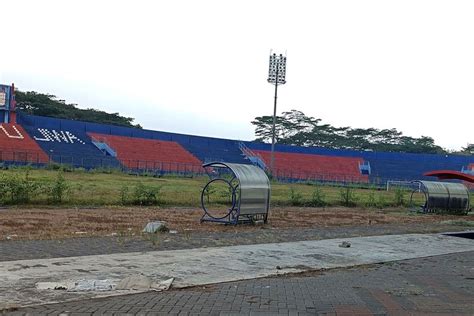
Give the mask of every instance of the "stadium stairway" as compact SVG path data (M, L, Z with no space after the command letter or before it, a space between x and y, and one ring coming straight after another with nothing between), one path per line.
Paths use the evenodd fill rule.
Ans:
M10 124L2 123L0 126L0 161L8 162L31 163L48 163L48 157L40 147L28 134L20 124Z
M135 170L147 170L183 173L198 173L203 171L200 160L187 151L179 144L175 142L141 138L112 135L99 134L95 133L87 133L92 139L106 144L115 151L119 160L125 167Z
M252 162L239 150L239 142L244 144L253 151L270 151L271 145L262 143L232 140L148 130L85 122L28 115L20 112L18 116L18 122L36 141L47 156L52 156L53 161L88 167L113 166L121 167L119 160L99 150L92 142L87 133L92 133L171 142L179 144L201 162L220 161L249 164ZM359 162L364 161L370 163L370 182L374 184L385 184L387 180L399 180L406 181L429 178L422 175L428 171L444 169L461 171L465 167L474 162L474 156L397 153L331 149L318 147L307 147L284 145L277 144L275 148L277 152L316 155L355 159L348 173L360 176ZM338 176L344 168L344 161L336 164L342 167L331 167ZM283 170L292 169L291 161ZM139 160L148 160L142 156Z
M184 139L178 142L190 152L204 163L216 161L220 161L232 163L251 164L251 163L240 150L238 141L205 137L190 136L189 139Z
M422 176L428 171L445 169L462 171L462 167L474 162L474 156L467 156L439 154L424 154L366 151L343 150L315 147L306 147L276 144L275 150L279 152L312 154L330 156L361 158L365 161L370 163L371 171L369 178L370 182L374 184L381 185L385 184L387 180L395 180L408 181L424 179L429 180L433 178ZM249 142L244 143L254 151L262 150L269 151L271 145L263 143Z
M327 156L311 154L275 152L275 165L274 167L277 177L282 178L309 180L368 183L369 179L368 175L360 174L359 164L363 163L363 159L359 158ZM264 160L268 167L271 163L271 151L254 150L254 152L260 155Z

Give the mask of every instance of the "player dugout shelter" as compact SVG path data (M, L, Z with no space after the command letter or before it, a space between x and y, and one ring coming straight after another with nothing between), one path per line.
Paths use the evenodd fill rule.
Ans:
M233 224L263 220L266 224L267 220L270 202L270 182L265 172L261 169L253 165L221 162L211 162L203 165L211 179L204 187L201 194L201 204L204 211L201 222L207 221ZM214 215L205 202L205 193L208 187L216 182L223 182L228 185L231 196L231 205L226 214Z
M420 184L419 188L424 197L425 202L422 206L422 212L433 212L441 210L443 211L467 213L470 209L470 202L469 191L466 186L460 183L425 181L420 180L418 181L414 181L414 183ZM413 195L416 190L412 192L411 199L413 199Z

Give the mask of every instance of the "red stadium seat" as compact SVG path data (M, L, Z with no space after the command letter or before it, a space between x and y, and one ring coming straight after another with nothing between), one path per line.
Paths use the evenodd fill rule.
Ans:
M117 153L117 157L122 164L128 168L133 169L160 170L170 172L202 172L201 161L187 151L179 144L175 142L121 136L97 134L95 133L87 133L94 139L105 143L109 146Z
M289 178L305 180L337 181L340 182L360 182L367 183L369 180L368 175L361 174L359 166L364 160L360 158L327 156L311 154L290 153L282 152L275 152L275 158L274 173L277 177L284 178ZM271 152L259 150L253 150L262 156L267 166L270 166L271 160Z
M4 161L28 163L46 163L49 161L48 156L20 125L16 124L1 123L0 126L0 161Z

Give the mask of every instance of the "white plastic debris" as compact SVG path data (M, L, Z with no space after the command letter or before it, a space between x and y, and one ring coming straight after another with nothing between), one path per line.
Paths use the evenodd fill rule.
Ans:
M125 278L117 283L111 281L106 279L105 280L93 279L82 279L75 281L67 280L69 281L55 282L40 282L36 283L36 288L39 290L61 290L71 292L98 292L120 290L146 290L163 291L167 290L171 287L174 277L163 281L155 282L147 276L141 274L137 274Z
M143 232L150 233L162 232L166 232L169 231L168 227L166 226L166 222L162 221L155 221L153 222L149 222L144 229Z
M83 280L78 280L73 288L67 290L70 291L111 291L115 289L116 284L113 283L109 280L85 279L81 279Z
M171 278L160 282L155 282L148 277L142 274L138 274L130 276L125 278L118 283L116 287L117 290L148 290L163 291L168 290L172 283L175 278Z

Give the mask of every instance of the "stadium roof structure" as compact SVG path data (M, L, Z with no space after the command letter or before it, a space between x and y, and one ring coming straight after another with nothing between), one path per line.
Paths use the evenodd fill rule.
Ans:
M466 181L467 182L474 183L474 175L452 170L433 170L435 171L430 171L423 174L425 176L434 176L441 180L453 179Z

